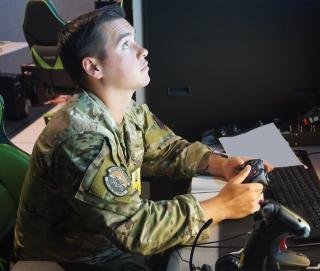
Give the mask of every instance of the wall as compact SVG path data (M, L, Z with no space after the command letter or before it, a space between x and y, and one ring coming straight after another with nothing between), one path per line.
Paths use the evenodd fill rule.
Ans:
M59 15L65 20L70 20L80 15L81 14L91 10L94 8L94 0L53 0L56 6Z

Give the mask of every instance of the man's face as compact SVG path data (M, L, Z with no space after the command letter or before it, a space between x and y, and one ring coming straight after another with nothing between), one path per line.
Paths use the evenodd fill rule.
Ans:
M149 70L148 63L145 59L148 53L148 51L137 44L134 38L134 28L124 19L120 18L106 23L102 26L103 35L106 35L106 41L105 49L107 53L106 59L100 62L102 69L104 84L107 86L120 89L134 89L146 86L149 83L150 79L148 72Z

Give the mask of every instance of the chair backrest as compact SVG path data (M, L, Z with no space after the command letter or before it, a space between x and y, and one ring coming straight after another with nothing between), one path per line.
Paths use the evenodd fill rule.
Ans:
M65 24L65 21L58 15L54 5L50 0L29 0L26 5L25 14L23 25L24 34L30 48L34 45L51 46L56 46L59 32Z
M32 56L35 63L39 66L44 69L51 70L64 70L63 65L58 52L58 47L56 46L41 46L33 45L31 49Z
M24 152L10 142L10 140L6 136L4 129L3 119L4 105L1 95L0 96L0 126L2 127L0 133L0 181L0 244L6 236L13 228L15 223L18 204L22 186L29 162L29 155Z
M66 23L58 14L54 5L51 0L27 0L23 25L23 31L26 39L31 50L32 57L36 66L36 72L34 72L34 83L39 102L43 102L48 99L52 99L57 93L64 94L68 94L73 93L76 89L76 85L64 69L58 50L58 37L59 31L63 28Z

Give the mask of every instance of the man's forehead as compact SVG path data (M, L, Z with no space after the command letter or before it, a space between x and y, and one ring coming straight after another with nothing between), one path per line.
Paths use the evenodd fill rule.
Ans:
M128 33L134 35L135 31L128 21L122 18L121 18L110 21L104 24L104 28L108 34L112 39L116 39L122 35Z

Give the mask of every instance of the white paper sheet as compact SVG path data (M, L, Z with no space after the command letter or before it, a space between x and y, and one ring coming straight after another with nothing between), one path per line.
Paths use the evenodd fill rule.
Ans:
M266 160L274 166L277 167L281 167L298 165L302 164L280 132L274 124L275 123L272 123L259 127L248 132L237 136L231 137L223 137L219 138L220 141L224 149L229 156L246 156L256 158L260 158Z

